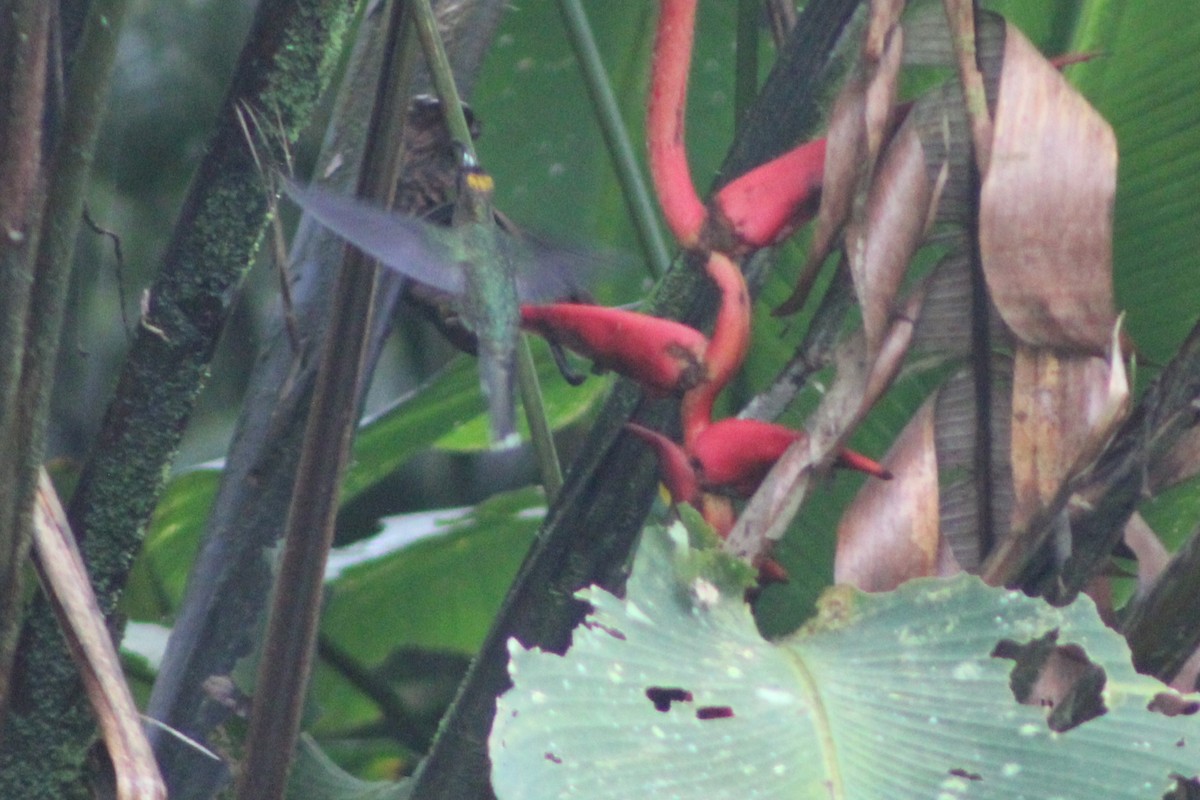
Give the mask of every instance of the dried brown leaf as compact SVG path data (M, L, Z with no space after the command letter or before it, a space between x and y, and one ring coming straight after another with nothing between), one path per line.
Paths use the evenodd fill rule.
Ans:
M1111 263L1112 214L1117 162L1116 140L1109 125L1018 30L1009 25L997 98L991 161L981 186L979 232L981 257L988 287L1001 316L1018 338L1028 344L1104 353L1114 324Z
M778 315L792 314L802 307L824 260L832 250L853 210L856 198L864 197L883 144L891 135L897 123L896 92L903 51L903 34L897 21L905 3L894 0L874 0L865 35L861 60L843 86L832 109L829 123L821 198L810 246L795 291L774 311Z
M1104 359L1086 355L1070 355L1018 344L1014 361L1012 414L1012 455L1014 493L1013 530L1022 530L1053 501L1067 479L1079 473L1096 455L1127 410L1128 390L1121 358Z
M802 307L816 280L820 267L835 245L849 216L859 181L859 172L866 160L865 101L866 79L857 69L847 80L834 103L830 116L821 197L808 252L794 291L774 312L777 316L792 314Z
M916 321L921 318L927 293L928 279L918 283L909 294L903 308L892 317L888 330L871 364L861 402L862 413L873 406L889 387L901 370L914 340Z
M872 356L877 353L889 326L897 295L911 259L924 236L931 218L933 187L927 173L925 155L914 125L907 120L889 144L873 180L862 217L854 219L846 228L845 243L855 288L862 310L868 350Z
M848 507L838 526L834 574L835 582L851 584L865 591L889 591L908 579L960 571L948 549L942 548L939 532L938 471L934 445L933 422L934 402L926 402L904 429L882 462L896 476L890 481L867 481Z

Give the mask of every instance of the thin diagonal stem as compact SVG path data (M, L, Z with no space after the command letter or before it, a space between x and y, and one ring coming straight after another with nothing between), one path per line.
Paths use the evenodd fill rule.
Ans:
M636 158L627 127L624 123L585 11L578 0L560 0L559 4L568 36L583 77L630 215L653 277L660 279L670 264L670 255L654 210L654 204Z

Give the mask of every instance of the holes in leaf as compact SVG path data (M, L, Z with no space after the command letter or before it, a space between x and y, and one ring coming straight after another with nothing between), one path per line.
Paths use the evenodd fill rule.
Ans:
M1172 692L1161 692L1156 694L1147 706L1147 710L1161 713L1168 717L1192 715L1200 711L1200 702L1186 699Z
M1169 792L1163 796L1163 800L1200 800L1200 783L1194 778L1190 778L1173 772L1169 777L1176 781L1174 788Z
M593 620L587 620L582 624L590 630L598 630L603 632L618 640L622 641L626 641L626 635L620 630L611 626L607 626Z
M697 719L702 720L708 720L732 718L734 716L734 712L732 708L727 706L706 706L696 709L696 715Z
M689 703L693 701L693 694L689 691L676 687L655 687L646 688L645 694L658 712L665 713L671 709L672 703ZM735 715L733 709L728 706L703 706L696 709L695 714L698 720L710 720L731 718Z
M955 768L948 771L951 776L959 777L971 781L982 781L983 779L982 774L971 772L961 768Z
M991 654L995 658L1007 658L1015 662L1010 675L1010 687L1018 703L1048 708L1047 723L1050 729L1061 733L1102 715L1107 711L1101 696L1107 679L1104 670L1088 658L1083 648L1073 644L1058 645L1058 629L1025 644L1020 644L1011 640L1000 640Z
M693 698L692 693L681 688L671 687L651 687L646 689L645 695L653 704L657 711L664 713L669 711L673 702L691 702Z

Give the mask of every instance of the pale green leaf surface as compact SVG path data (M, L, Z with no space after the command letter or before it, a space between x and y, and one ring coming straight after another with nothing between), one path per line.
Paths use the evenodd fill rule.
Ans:
M1164 685L1133 672L1124 640L1103 626L1089 600L1059 609L1017 593L987 587L974 577L910 582L894 593L869 595L841 586L823 596L817 618L792 638L774 644L759 637L737 585L681 586L673 563L685 556L683 533L648 527L624 601L596 588L580 593L595 607L565 658L511 644L514 688L501 697L490 742L494 785L499 798L622 798L636 796L687 798L1005 798L1158 798L1170 786L1170 773L1193 774L1200 729L1196 716L1167 717L1145 709ZM1009 686L1010 661L990 657L999 640L1026 642L1058 629L1060 644L1075 643L1107 671L1106 714L1060 735L1048 729L1043 708L1017 705ZM693 696L660 712L645 694L649 687L684 689ZM695 712L705 706L730 708L731 718L700 720Z

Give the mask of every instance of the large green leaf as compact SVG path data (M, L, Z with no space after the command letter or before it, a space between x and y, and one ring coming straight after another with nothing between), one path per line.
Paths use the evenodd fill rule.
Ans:
M345 504L385 478L406 462L472 419L477 420L481 440L486 440L486 421L477 373L471 360L463 356L452 361L435 378L364 423L357 434L340 501ZM172 616L181 599L189 571L221 479L221 468L205 466L179 473L169 484L153 519L142 554L136 564L123 600L125 612L135 619L155 621ZM561 425L578 417L603 389L601 385L572 399L557 395L562 401L555 406L555 422ZM549 358L538 361L545 382L551 380Z
M471 510L447 515L438 532L401 547L378 547L368 540L334 552L330 563L336 570L321 625L323 639L352 657L363 671L372 672L375 681L390 683L386 661L398 650L411 648L474 655L544 516L544 500L539 490L531 488L495 496ZM343 735L380 718L380 708L341 672L321 661L315 674L314 686L324 711L313 730L324 738ZM347 556L354 552L367 554L348 561ZM388 539L387 530L377 538Z
M989 588L974 577L912 581L893 593L870 595L842 586L823 596L817 618L792 637L773 644L760 636L742 598L744 584L701 569L682 526L647 528L624 600L594 588L580 594L594 606L565 657L511 645L514 688L500 698L490 742L495 790L501 799L666 796L678 798L1018 798L1158 798L1170 786L1172 773L1193 774L1200 744L1200 719L1194 716L1169 717L1146 708L1165 686L1132 670L1125 641L1102 624L1089 600L1058 609L1015 592ZM1002 641L1023 645L1056 632L1060 645L1076 645L1106 672L1105 713L1061 734L1050 730L1045 709L1016 703L1010 684L1012 662L992 655Z
M1120 156L1114 227L1114 277L1118 306L1127 310L1128 330L1142 353L1157 363L1166 362L1197 318L1200 293L1200 271L1195 268L1200 242L1200 153L1199 50L1193 45L1200 37L1200 18L1192 6L1163 2L1130 3L1118 0L1092 0L1086 3L1070 49L1102 55L1067 74L1115 129Z

